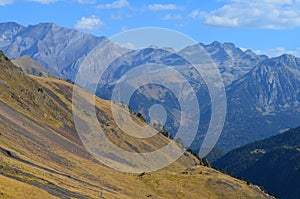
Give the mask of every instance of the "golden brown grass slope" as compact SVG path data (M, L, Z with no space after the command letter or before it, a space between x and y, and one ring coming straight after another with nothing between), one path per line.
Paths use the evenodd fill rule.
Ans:
M71 107L72 85L56 79L41 78L25 75L20 69L15 66L0 52L0 192L0 198L100 198L100 192L104 198L125 198L129 199L136 198L197 198L270 198L258 188L207 167L201 166L199 161L188 152L167 168L141 176L137 174L123 173L112 169L102 164L89 154L80 140L74 127ZM150 151L167 144L170 140L160 135L155 136L154 138L137 141L129 137L118 128L112 118L110 107L110 102L96 98L97 116L111 141L129 151L137 151L141 152ZM145 125L143 121L133 115L134 120L141 125ZM84 121L87 116L81 115Z
M53 76L49 71L44 68L37 62L30 58L29 56L25 55L24 56L11 60L15 65L21 68L22 68L23 71L28 74L32 74L38 76L49 77L53 77Z

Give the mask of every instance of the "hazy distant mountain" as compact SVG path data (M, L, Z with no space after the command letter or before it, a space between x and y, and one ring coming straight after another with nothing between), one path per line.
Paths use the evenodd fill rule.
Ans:
M0 23L0 47L9 58L17 58L24 55L27 55L40 63L47 69L54 74L60 76L62 75L66 78L73 78L77 70L78 61L88 53L104 39L104 37L97 37L74 30L61 27L51 23L43 23L36 25L31 25L27 27L24 27L15 23Z
M299 127L264 140L249 144L230 152L223 157L216 161L213 165L224 170L233 175L247 180L253 183L261 185L268 191L283 199L291 199L300 198L300 127Z
M300 109L300 70L300 59L290 55L283 55L276 58L267 59L261 62L246 75L234 83L229 89L230 99L235 100L238 98L240 101L236 101L235 103L243 102L244 107L250 107L266 114L284 111L294 111Z
M1 49L5 51L8 47L13 41L16 35L24 29L25 27L14 22L9 22L7 23L0 23L0 45Z
M216 41L208 45L201 44L213 60L218 66L222 74L223 79L226 86L230 85L233 81L237 80L247 73L257 64L268 57L264 56L260 56L256 54L250 50L243 51L232 43L225 43L223 44Z
M27 55L39 62L52 73L74 80L75 74L81 62L88 53L105 39L104 37L97 37L70 29L60 27L52 23L43 23L26 27L13 22L7 23L0 23L0 48L11 58L17 58L23 55ZM231 43L225 43L213 42L212 44L208 45L201 44L219 67L222 73L226 85L230 85L232 82L251 70L255 64L267 57L263 56L258 56L249 50L244 52ZM192 53L193 49L192 47L188 47L177 54L180 54L184 53ZM115 44L112 48L108 53L119 51L115 48L121 48Z
M227 116L227 121L221 138L229 149L235 148L233 143L238 143L239 146L246 144L252 141L262 139L278 133L283 129L295 127L299 124L300 118L299 108L300 92L300 74L299 69L300 65L299 58L289 55L283 55L276 58L266 59L258 64L248 73L228 87L227 92L228 107ZM232 132L236 132L235 133L233 137Z
M97 95L106 99L111 99L112 92L118 82L122 76L132 69L135 69L141 66L145 66L139 73L137 78L133 82L129 82L127 88L136 87L136 83L141 82L149 77L154 77L162 83L160 84L167 86L170 81L180 94L179 96L175 96L168 88L157 84L149 84L138 88L133 94L130 100L129 106L136 112L142 113L147 122L150 122L149 111L152 105L159 104L165 107L167 115L165 127L171 132L172 136L175 136L180 123L180 110L179 99L186 105L190 103L191 90L187 89L188 82L195 89L198 96L200 98L199 103L201 107L206 107L209 102L209 97L206 85L197 71L185 60L178 54L167 50L151 47L140 50L131 51L120 57L111 64L105 72L98 86ZM185 79L183 80L177 76L174 71L169 70L168 73L160 71L160 65L167 66L179 72ZM189 137L189 132L184 132L187 134L180 138L185 142ZM192 109L189 113L194 118L198 117ZM152 64L151 69L145 69L145 67ZM190 122L184 125L189 126Z
M217 146L221 149L226 151L256 140L262 139L278 133L283 129L294 127L298 125L300 116L298 100L300 96L299 89L299 59L290 55L286 55L276 58L271 58L255 55L252 51L248 50L244 52L230 43L222 44L218 42L214 42L209 45L199 44L205 48L210 56L217 64L225 81L227 93L228 107L226 120L223 132ZM192 69L180 56L197 54L196 46L191 46L182 50L176 54L162 49L149 48L138 51L133 51L121 57L112 63L102 79L102 84L99 86L97 94L104 98L109 99L115 83L128 71L138 66L148 63L153 63L166 65L177 70L186 78L196 91L199 99L201 110L201 114L200 129L192 148L197 149L203 138L203 132L206 132L207 127L210 117L210 100L207 88L197 71ZM177 103L170 103L174 98L168 90L164 88L156 86L141 88L133 95L130 105L135 111L142 113L147 120L149 114L147 111L153 104L162 104L166 109L169 117L166 124L167 129L174 135L179 124L178 114L180 109ZM169 81L175 81L172 76L164 76L153 71L148 71L147 75L159 75L165 78L169 78ZM182 97L188 104L189 93L182 91ZM184 82L181 87L184 88ZM141 73L141 80L143 76Z

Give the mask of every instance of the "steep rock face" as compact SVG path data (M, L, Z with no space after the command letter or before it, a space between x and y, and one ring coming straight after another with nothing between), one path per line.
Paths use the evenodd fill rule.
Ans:
M277 58L266 59L257 65L248 73L238 80L234 82L231 86L227 88L227 100L228 106L226 122L219 144L221 143L229 149L244 145L251 142L268 137L275 134L279 133L284 129L295 127L299 124L299 99L300 95L299 90L300 82L298 58L288 55L284 55Z
M0 27L12 26L9 31L1 31L0 35L4 35L0 45L9 58L16 58L25 55L27 55L39 62L48 70L56 75L62 75L63 71L68 69L69 73L64 73L65 78L73 78L77 70L77 61L88 53L104 39L103 37L97 37L70 29L60 27L51 23L44 23L36 25L31 25L27 27L18 26L17 24L1 24Z
M273 113L283 111L299 111L300 89L299 90L300 82L300 73L299 69L300 65L299 59L290 55L283 55L279 57L266 60L259 64L246 75L232 85L229 91L230 95L229 99L233 102L238 103L242 103L243 106L258 110L259 112L266 113Z
M1 49L5 50L11 43L13 40L16 34L17 34L25 28L25 27L22 26L14 22L9 22L7 23L0 23L0 45Z
M232 43L221 43L216 41L208 45L201 44L215 63L216 63L222 74L223 79L226 86L230 86L233 81L237 80L247 73L257 64L268 57L264 56L259 56L254 53L250 50L243 51Z

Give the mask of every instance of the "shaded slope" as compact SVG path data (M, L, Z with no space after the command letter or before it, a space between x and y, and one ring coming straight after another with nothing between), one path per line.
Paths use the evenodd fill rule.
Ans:
M229 173L247 180L253 183L261 185L270 192L273 193L280 198L300 198L300 169L300 127L299 127L264 140L246 145L230 152L223 157L216 161L213 165L223 169Z

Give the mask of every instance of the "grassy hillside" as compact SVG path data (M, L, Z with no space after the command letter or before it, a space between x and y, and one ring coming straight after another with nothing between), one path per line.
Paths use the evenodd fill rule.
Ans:
M49 77L53 77L53 75L49 71L44 68L37 62L30 58L29 56L25 55L19 58L13 59L12 62L17 66L21 68L25 73L30 74L37 76Z
M179 198L270 198L258 188L207 167L201 166L201 162L190 153L186 153L174 163L165 169L143 175L118 172L104 165L88 153L78 136L74 127L71 107L72 85L56 79L31 76L26 75L9 61L1 52L0 57L0 172L0 198L97 198L101 195L105 198ZM155 150L171 141L162 135L157 135L150 139L135 140L129 137L119 129L113 120L110 108L110 102L96 98L97 115L101 124L106 130L107 136L117 145L129 151L136 151L145 152ZM132 116L138 125L145 125L142 120L133 114ZM88 99L91 94L84 92L83 98ZM85 121L88 117L83 115L79 116ZM120 111L125 108L120 105Z

